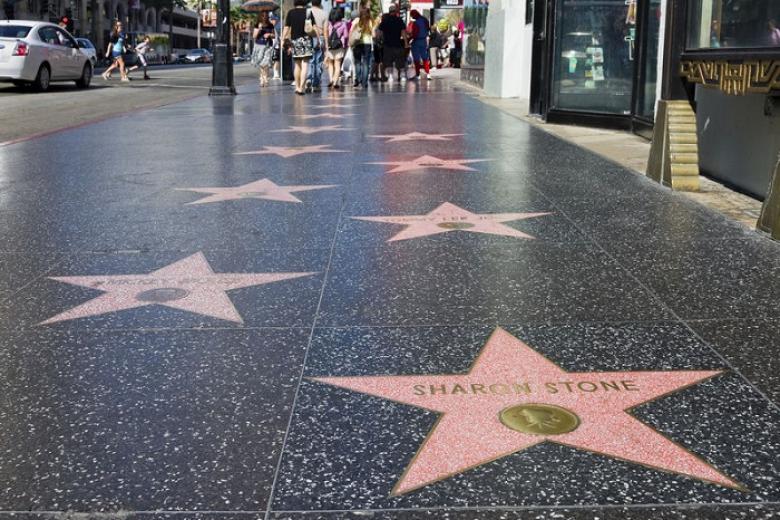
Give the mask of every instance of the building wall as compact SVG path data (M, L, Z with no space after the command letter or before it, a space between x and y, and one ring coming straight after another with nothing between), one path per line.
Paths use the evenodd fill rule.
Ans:
M487 95L493 97L514 97L528 99L530 94L531 63L533 36L533 25L525 23L526 2L515 0L494 0L490 5L488 13L486 35L484 91Z

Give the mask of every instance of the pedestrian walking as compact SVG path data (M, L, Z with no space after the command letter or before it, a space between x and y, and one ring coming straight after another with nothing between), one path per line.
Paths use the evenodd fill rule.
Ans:
M379 81L387 81L388 79L385 73L384 66L384 44L382 35L380 31L376 30L374 31L373 50L373 59L370 80L374 82ZM381 15L374 21L375 27L378 27L381 23L382 17Z
M432 25L429 40L429 53L431 61L431 66L434 70L440 67L441 61L440 55L441 49L445 42L442 34L436 25Z
M116 68L119 68L122 82L129 81L123 58L123 53L125 52L126 36L123 30L122 22L116 21L111 32L106 52L106 58L113 60L108 69L102 74L103 80L109 80L112 71Z
M273 79L276 80L281 79L281 77L279 69L281 61L281 32L280 28L281 26L279 16L274 13L270 13L269 19L274 28L274 40L272 60L273 60Z
M424 69L426 79L430 81L430 55L428 47L428 41L430 33L430 22L424 17L414 8L410 13L412 20L411 41L411 50L415 71L415 75L414 79L419 79L421 70Z
M356 69L355 87L368 87L371 64L373 57L374 22L371 16L370 9L364 7L360 9L359 20L353 24L349 38L353 52Z
M267 12L262 12L259 16L258 22L256 27L253 31L254 47L251 58L252 65L259 69L259 81L260 87L264 87L268 85L268 74L273 62L275 34L274 28Z
M393 66L396 70L398 82L400 82L403 74L404 80L406 77L406 61L405 48L407 44L408 36L404 24L399 15L398 9L396 5L391 5L389 9L388 15L384 17L378 28L384 43L383 58L386 75Z
M143 68L143 79L148 80L152 79L148 75L147 68L148 64L145 55L149 49L151 44L151 39L147 34L138 45L134 48L139 64L134 65L128 69L128 76L129 78L129 73L134 71L141 67Z
M307 0L294 0L294 8L287 12L283 36L283 40L290 41L293 61L294 61L294 83L296 95L305 95L305 86L308 70L308 65L313 53L312 37L320 37L320 32L311 13L306 10Z
M341 69L342 65L348 45L349 33L348 25L344 20L344 12L343 8L337 7L332 10L329 17L329 21L325 28L325 36L326 48L325 63L328 73L329 80L328 87L337 89L340 88Z
M311 0L311 7L310 12L314 20L314 23L318 28L320 32L319 36L313 38L313 50L312 57L309 64L309 70L307 80L307 91L320 91L321 87L321 81L323 70L323 64L326 50L326 46L324 32L328 22L328 15L322 8L322 0Z

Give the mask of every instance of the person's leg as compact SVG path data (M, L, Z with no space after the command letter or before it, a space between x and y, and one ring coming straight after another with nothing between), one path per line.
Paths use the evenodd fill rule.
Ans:
M338 59L333 60L334 65L333 66L334 72L331 80L335 87L338 88L341 77L342 60Z
M363 68L362 72L361 83L365 89L369 84L369 78L371 69L372 53L369 46L365 46L362 58L363 62Z
M127 76L127 72L125 66L124 61L122 57L119 57L117 60L119 65L121 80L124 81L129 81Z
M301 65L300 82L300 91L305 91L308 73L309 63L309 59L302 59L304 60L299 60Z
M303 60L299 59L294 59L294 69L293 73L294 77L294 84L296 93L298 93L302 90L301 86L301 80L300 82L301 77L302 67Z
M323 46L321 45L315 49L313 54L312 67L312 86L318 90L321 86L322 77L323 71L323 65L324 53Z

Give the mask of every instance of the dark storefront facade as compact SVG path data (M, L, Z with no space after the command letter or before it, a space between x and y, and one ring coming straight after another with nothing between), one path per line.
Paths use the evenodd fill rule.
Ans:
M533 5L534 44L532 69L531 110L552 122L595 124L612 127L629 128L647 135L651 134L656 98L657 72L662 12L662 0L536 0Z
M669 82L683 82L696 109L699 140L699 165L703 173L760 199L766 196L780 146L780 15L780 0L689 0L675 3L674 15L677 26L684 27L684 38L673 51L680 56L676 74L670 74Z

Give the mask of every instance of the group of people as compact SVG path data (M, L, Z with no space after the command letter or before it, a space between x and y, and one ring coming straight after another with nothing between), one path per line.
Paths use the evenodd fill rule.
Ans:
M276 20L268 13L261 13L253 33L254 45L251 62L259 69L260 87L268 86L270 69L279 61L281 51L292 56L295 93L300 95L321 90L323 74L327 72L329 88L341 88L342 72L348 65L352 70L353 85L357 88L367 88L370 81L390 81L394 69L397 81L424 79L431 80L431 68L443 65L440 56L444 47L452 62L457 55L455 45L461 41L457 32L450 36L454 48L449 48L447 39L416 10L410 12L411 22L407 25L402 19L397 5L391 5L388 12L375 20L367 4L360 7L355 19L347 20L343 8L337 7L327 14L322 7L322 0L311 0L311 8L307 8L308 0L294 0L294 7L286 15L281 36L276 27ZM409 79L407 69L410 54L414 67L415 75Z
M129 44L127 36L120 21L115 21L112 27L105 55L105 57L111 61L110 65L102 75L104 80L110 80L112 73L117 68L120 72L120 77L123 82L129 81L129 73L139 68L143 68L143 79L148 80L147 63L145 56L146 52L150 50L151 40L147 34L138 44L133 47ZM128 68L123 57L129 52L133 52L136 56L137 63Z

